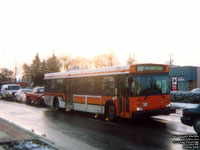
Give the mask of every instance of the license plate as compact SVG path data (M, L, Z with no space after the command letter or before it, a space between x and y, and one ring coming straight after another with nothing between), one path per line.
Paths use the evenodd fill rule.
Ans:
M143 103L143 106L148 106L148 103Z

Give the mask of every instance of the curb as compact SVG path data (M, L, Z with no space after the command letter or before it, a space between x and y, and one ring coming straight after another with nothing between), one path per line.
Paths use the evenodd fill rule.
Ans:
M28 130L17 125L12 122L11 122L0 117L0 131L5 132L9 137L10 138L6 137L4 139L3 135L2 138L0 140L0 144L2 143L18 141L23 141L30 140L30 141L34 140L38 140L49 145L50 146L58 150L62 149L64 149L57 145L53 142L49 140L44 137L37 134ZM0 146L0 150L5 150L1 145ZM18 136L19 134L19 138L15 138ZM15 131L13 132L11 134L11 131ZM24 134L23 135L23 136L20 135Z

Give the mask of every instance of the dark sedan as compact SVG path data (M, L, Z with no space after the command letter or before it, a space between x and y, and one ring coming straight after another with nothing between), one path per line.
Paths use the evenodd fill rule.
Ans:
M181 118L181 122L186 125L191 126L193 126L194 130L199 134L200 134L200 106L199 104L196 108L184 109L183 112L183 116Z

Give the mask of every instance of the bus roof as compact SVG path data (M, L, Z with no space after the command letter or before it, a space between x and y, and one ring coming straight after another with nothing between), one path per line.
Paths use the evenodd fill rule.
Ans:
M129 73L129 70L130 66L114 66L116 67L111 67L101 68L93 69L77 70L70 71L64 72L51 73L45 74L45 79L62 78L67 78L78 77L93 76L106 75L121 74L125 74Z
M159 66L167 68L168 69L162 70L158 70L153 72L167 72L169 71L169 67L165 67L169 65L153 64L134 64L136 65L119 66L109 67L93 69L77 70L63 72L49 73L45 74L45 78L43 79L52 79L67 78L84 77L89 76L93 76L110 75L122 74L137 73L138 72L136 66ZM148 73L153 71L151 70L150 72L150 70L148 71L143 71L143 73ZM141 71L140 72L141 74Z

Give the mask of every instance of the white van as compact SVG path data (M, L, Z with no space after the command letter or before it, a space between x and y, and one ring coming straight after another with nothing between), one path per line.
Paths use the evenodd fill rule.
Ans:
M7 99L16 97L15 96L15 94L17 91L18 90L21 88L20 85L16 84L4 84L1 89L1 94L2 98Z

